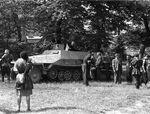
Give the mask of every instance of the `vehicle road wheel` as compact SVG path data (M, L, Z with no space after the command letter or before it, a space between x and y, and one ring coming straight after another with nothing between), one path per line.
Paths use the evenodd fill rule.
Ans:
M50 69L48 73L49 78L53 80L57 78L58 73L56 69Z
M64 79L64 71L60 71L58 74L58 77L59 81L63 81Z
M64 77L66 81L70 81L72 76L72 73L68 70L67 69L64 73Z
M34 82L32 83L36 83L40 81L41 77L41 75L42 75L40 70L38 68L34 68L30 70L32 71L29 72L29 76L30 76L32 81Z
M80 71L79 70L75 70L73 73L73 80L78 81L80 80L82 75Z

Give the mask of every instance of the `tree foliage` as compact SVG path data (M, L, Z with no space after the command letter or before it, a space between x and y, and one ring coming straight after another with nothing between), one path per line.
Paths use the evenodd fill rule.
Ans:
M123 47L123 45L135 45L142 44L145 46L149 46L150 42L149 16L150 6L144 2L134 1L108 1L74 0L4 0L0 1L0 38L6 40L15 37L19 41L23 40L23 35L27 35L29 33L35 33L35 32L39 33L47 40L54 43L70 43L71 41L75 41L78 49L81 50L90 50L99 51L103 47L108 47L114 39L120 38L122 43L119 42L121 41L115 42L117 46ZM123 36L122 31L127 31Z

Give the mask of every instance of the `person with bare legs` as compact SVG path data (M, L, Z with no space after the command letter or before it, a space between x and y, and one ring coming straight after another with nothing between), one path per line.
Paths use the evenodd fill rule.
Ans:
M32 94L33 84L31 79L28 74L28 73L32 66L31 62L29 62L28 56L26 52L22 52L20 55L21 59L20 57L16 62L14 66L17 69L18 73L16 79L16 85L15 89L16 87L17 97L17 101L18 107L17 112L19 112L21 107L21 102L22 96L26 96L27 107L27 111L28 111L32 110L30 108L30 95Z

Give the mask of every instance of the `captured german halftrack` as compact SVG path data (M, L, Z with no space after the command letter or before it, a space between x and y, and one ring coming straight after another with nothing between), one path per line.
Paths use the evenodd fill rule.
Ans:
M55 48L52 50L46 50L41 54L28 57L32 60L33 66L33 67L30 73L28 74L30 75L33 82L36 83L42 80L44 74L46 76L48 80L68 81L74 80L75 81L81 80L82 76L82 72L81 67L83 60L84 57L88 54L87 52L75 51L65 51L63 45L55 45Z

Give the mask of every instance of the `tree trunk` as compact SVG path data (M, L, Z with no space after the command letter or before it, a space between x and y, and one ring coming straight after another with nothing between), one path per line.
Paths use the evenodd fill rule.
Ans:
M21 31L21 27L19 23L19 18L17 14L15 13L13 13L13 18L15 25L17 29L18 39L18 41L21 41L22 37Z
M97 51L101 51L103 47L100 41L99 43L98 41L97 46L96 52Z
M149 28L147 16L143 15L142 17L145 28L146 32L146 35L144 36L149 37L150 35L150 28ZM146 46L145 45L147 44L140 44L139 57L139 59L142 59L144 55ZM146 38L144 42L147 42L147 40Z
M22 37L21 31L21 27L19 26L17 26L18 39L19 43L21 41Z
M56 24L56 43L60 44L62 39L62 33L61 29L62 19L59 19Z
M141 17L143 18L144 25L146 30L147 35L149 36L150 34L150 28L149 30L148 20L146 16Z
M145 52L145 45L143 44L140 45L139 55L139 59L142 59Z

